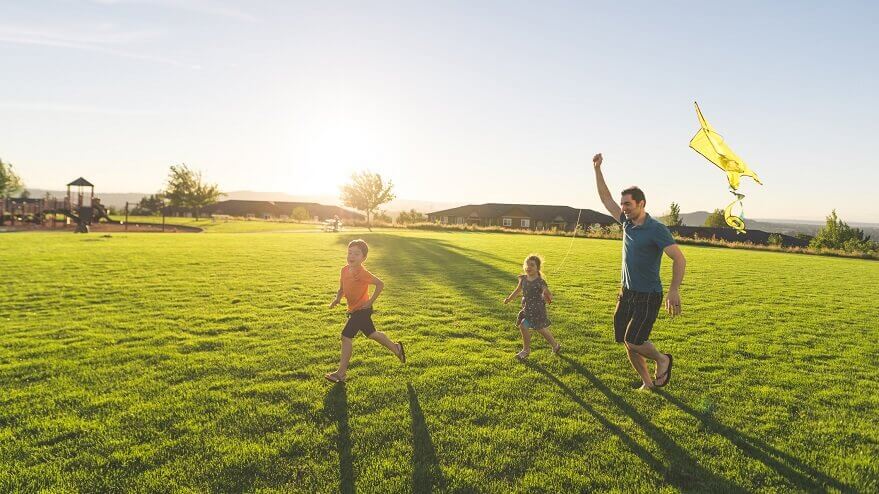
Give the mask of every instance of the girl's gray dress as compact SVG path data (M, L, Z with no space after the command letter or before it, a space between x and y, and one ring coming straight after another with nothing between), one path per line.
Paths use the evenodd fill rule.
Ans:
M544 279L538 276L535 280L529 281L526 275L519 275L521 281L523 294L522 301L522 308L518 314L517 322L517 326L522 323L523 319L527 320L529 328L536 329L542 329L548 327L551 323L547 316L546 305L543 295L543 289L548 286Z

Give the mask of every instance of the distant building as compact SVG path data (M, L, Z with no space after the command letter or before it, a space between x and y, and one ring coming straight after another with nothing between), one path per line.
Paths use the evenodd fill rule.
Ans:
M265 219L278 219L284 217L292 217L294 210L301 207L307 211L309 220L316 218L320 221L331 219L337 215L343 220L364 220L365 216L338 206L321 205L317 203L245 200L227 200L215 203L202 209L201 213L207 216L212 214L245 217L255 217Z
M517 229L540 230L549 230L556 229L566 231L574 231L579 212L579 224L584 228L596 224L606 226L616 223L614 219L608 215L588 209L579 210L568 206L511 204L489 203L480 205L469 205L428 213L428 221L444 224L495 226Z

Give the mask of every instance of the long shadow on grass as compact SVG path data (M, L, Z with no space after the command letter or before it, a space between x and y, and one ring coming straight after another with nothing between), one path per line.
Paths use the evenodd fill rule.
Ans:
M435 489L445 491L446 482L441 470L434 446L415 390L411 383L407 383L412 424L413 458L413 476L412 480L413 492L431 492Z
M650 465L661 474L667 482L685 491L718 492L747 492L743 488L716 474L702 467L697 460L688 453L669 436L650 422L649 418L644 416L623 398L611 391L607 385L584 367L578 362L564 355L558 355L561 359L568 363L577 373L585 377L620 410L644 431L647 435L662 451L669 463L669 467Z
M661 472L664 468L661 461L635 441L618 426L610 421L604 416L587 403L568 386L542 366L530 360L526 360L522 363L527 367L541 374L558 387L570 398L577 404L596 419L604 428L615 435L635 454L643 461L655 470Z
M641 445L619 427L596 410L553 374L539 364L526 360L524 365L540 373L563 391L568 397L596 419L604 429L609 431L619 438L631 452L637 456L652 469L661 475L665 481L685 491L690 490L702 490L696 488L699 482L708 482L714 492L746 492L745 490L703 469L691 458L684 453L688 460L687 471L685 475L673 462L670 468L666 468L662 461ZM681 449L666 436L664 442L658 445L666 452L670 449Z
M428 281L446 281L451 289L456 291L465 298L465 303L471 303L491 313L500 315L508 310L501 307L500 300L515 288L515 271L505 271L471 256L466 252L482 253L459 248L450 242L442 240L387 234L358 236L368 242L370 249L381 249L384 254L383 258L377 264L379 278L383 272L395 277L404 278L415 276L413 283L424 285ZM346 245L357 236L340 236L336 242Z
M349 424L348 426L347 396L344 384L335 384L327 394L324 401L324 408L326 415L337 423L338 435L336 442L339 458L340 493L354 494L354 477Z
M855 489L805 464L800 460L771 446L760 440L746 435L719 422L713 417L707 414L698 412L677 398L660 389L659 394L686 413L699 420L708 431L719 434L728 440L738 448L746 455L762 463L767 467L773 470L793 484L809 492L826 492L829 487L844 492L855 492Z

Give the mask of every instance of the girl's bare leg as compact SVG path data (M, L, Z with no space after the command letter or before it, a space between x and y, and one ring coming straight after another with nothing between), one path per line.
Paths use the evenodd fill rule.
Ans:
M551 346L553 352L556 353L560 350L560 345L556 341L551 333L548 328L543 328L541 329L535 330L542 335L547 341Z
M524 322L523 322L518 325L523 339L523 348L516 356L521 359L527 358L530 354L530 346L531 340L530 329L526 328Z

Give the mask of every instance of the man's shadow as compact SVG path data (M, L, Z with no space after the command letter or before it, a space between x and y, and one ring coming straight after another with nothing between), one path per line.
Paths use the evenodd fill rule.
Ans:
M630 405L613 393L599 380L592 376L608 393L605 393L617 407L621 408L630 418L642 428L663 453L662 459L658 458L632 438L627 433L596 410L557 377L539 364L526 360L525 365L543 375L562 390L566 395L597 420L604 428L615 435L636 455L652 469L662 476L665 481L683 491L724 492L747 492L743 488L704 468L666 434L653 425ZM574 362L569 357L559 356L568 362ZM668 467L663 463L663 459L669 462Z
M833 488L843 492L855 492L853 488L832 477L805 464L797 458L781 451L756 438L747 435L721 423L709 414L698 412L664 390L659 390L659 394L672 404L701 422L707 431L721 435L733 444L744 454L762 463L787 479L793 484L810 492L818 492Z
M355 493L354 484L353 460L351 452L352 448L348 420L346 388L344 384L338 383L331 387L324 400L324 411L328 418L336 422L338 434L336 442L339 458L340 492L346 494L351 494Z
M809 492L825 492L829 488L834 488L844 492L852 491L852 488L804 464L799 460L772 447L754 438L749 437L722 424L712 417L697 412L665 391L657 389L659 394L685 412L700 420L708 430L720 434L734 444L746 455L762 463L795 485ZM676 462L679 469L688 470L695 466L695 461L663 432L651 423L648 418L642 415L629 403L610 389L606 384L577 361L565 355L560 355L561 359L568 363L573 370L584 377L612 403L643 428L646 433ZM787 465L772 456L784 459L796 468ZM672 469L676 466L673 462Z

